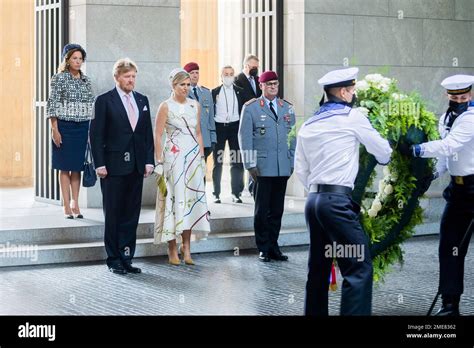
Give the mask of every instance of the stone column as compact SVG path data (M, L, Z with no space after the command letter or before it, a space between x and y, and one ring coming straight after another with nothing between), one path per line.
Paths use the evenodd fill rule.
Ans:
M114 88L115 84L112 74L113 63L120 58L129 57L137 63L139 71L137 78L136 90L148 96L150 103L153 125L158 106L161 102L169 97L170 89L167 79L168 74L172 69L180 66L180 0L70 0L70 41L79 43L84 46L87 52L87 61L85 67L86 74L92 79L96 96ZM94 188L82 189L81 194L81 205L89 207L101 207L102 199L99 183ZM156 197L154 177L145 178L142 205L154 205Z

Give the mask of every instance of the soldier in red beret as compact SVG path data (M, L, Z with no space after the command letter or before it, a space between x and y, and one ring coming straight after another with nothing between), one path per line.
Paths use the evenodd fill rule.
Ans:
M272 260L287 261L288 257L281 252L278 242L284 208L284 203L287 181L293 172L294 164L295 139L288 141L288 135L295 123L295 117L292 105L288 102L278 98L279 83L277 74L272 71L266 71L259 77L259 84L263 94L260 98L256 98L247 102L242 111L239 133L239 140L244 166L254 181L253 194L255 201L254 228L257 247L259 251L259 259L263 262L268 262Z
M206 163L208 157L212 152L217 141L215 121L214 120L214 104L212 98L211 91L206 87L198 85L200 75L199 72L199 65L195 62L189 62L184 66L184 70L190 74L191 86L188 97L197 101L200 103L201 107L200 123Z

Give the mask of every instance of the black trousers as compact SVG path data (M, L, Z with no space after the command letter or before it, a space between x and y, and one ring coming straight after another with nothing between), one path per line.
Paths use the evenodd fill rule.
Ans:
M328 316L328 291L331 266L334 256L341 256L331 251L339 246L344 250L361 251L359 254L344 252L342 257L337 257L337 262L343 276L340 315L371 315L373 272L371 257L368 246L368 239L359 223L359 214L360 208L348 195L336 193L310 193L307 199L305 207L305 216L310 235L310 247L305 302L305 315Z
M138 224L141 207L141 203L143 183L143 175L135 171L130 174L121 176L109 176L100 180L103 199L103 206L105 218L105 232L104 241L107 254L107 264L109 267L121 264L130 264L134 255L136 246L136 232Z
M223 157L226 142L228 142L231 153L231 168L230 172L231 176L231 190L233 195L240 196L244 187L244 170L241 158L240 149L238 141L239 120L235 122L232 122L227 125L223 123L216 122L216 126L217 142L213 154L214 164L212 177L213 177L214 192L212 193L218 197L221 193L221 184L222 170L224 155Z
M447 202L441 219L440 232L439 255L440 270L439 289L444 300L451 301L458 301L463 291L464 263L470 241L472 230L463 246L460 245L463 238L474 216L474 183L467 185L458 185L453 182L443 191L443 196Z
M205 162L207 165L207 160L210 155L212 154L213 150L213 148L211 147L205 147L204 150ZM204 184L205 182L206 184L206 176L207 168L205 168Z
M260 252L279 252L278 239L281 227L281 221L284 210L284 203L288 177L259 177L254 183L253 192L255 201L254 214L254 226L256 243L257 247Z

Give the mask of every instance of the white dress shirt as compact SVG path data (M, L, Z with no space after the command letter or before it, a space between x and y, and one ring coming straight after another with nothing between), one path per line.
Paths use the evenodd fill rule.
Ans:
M233 85L229 87L222 85L219 93L216 99L216 112L214 120L219 123L226 123L239 121L239 110L237 97L234 90Z
M352 109L346 117L340 115L327 118L302 126L298 134L295 155L295 173L304 186L309 190L311 184L318 184L339 185L353 188L359 168L359 147L361 143L365 146L368 152L375 156L378 162L382 164L388 164L392 150L387 140L383 139L370 123L367 117L358 110Z
M440 118L438 128L442 139L421 144L421 157L427 158L438 157L438 162L435 169L441 176L447 169L452 176L466 176L474 174L474 107L470 107L467 111L457 117L452 126L450 132L446 128L445 123L446 113Z

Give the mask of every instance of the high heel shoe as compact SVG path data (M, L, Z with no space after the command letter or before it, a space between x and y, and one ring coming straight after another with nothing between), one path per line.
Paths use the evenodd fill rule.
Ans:
M76 205L76 201L72 200L71 199L70 205L73 212L74 219L75 218L83 219L84 218L82 214L80 212L76 214L74 211L77 210L79 210L79 207L74 206Z
M183 258L184 261L186 265L195 265L194 260L193 262L192 258L185 258L183 249L183 245L182 244L179 248L180 254Z
M74 219L74 216L71 214L64 214L65 219Z
M179 266L181 263L181 259L180 261L179 257L176 259L172 259L169 254L169 251L168 253L168 259L169 257L168 263L175 266Z
M169 259L168 262L170 264L175 266L179 266L181 263L182 262L178 259L174 260L173 259Z

